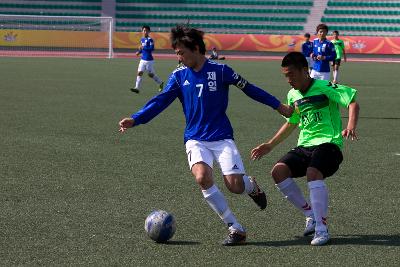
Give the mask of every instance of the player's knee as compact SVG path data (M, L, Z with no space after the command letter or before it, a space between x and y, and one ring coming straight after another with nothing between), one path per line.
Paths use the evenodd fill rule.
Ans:
M279 183L292 175L291 174L289 167L286 164L282 163L277 163L273 168L271 171L271 175L276 183Z
M143 71L139 71L137 74L137 76L142 76L143 75Z
M226 186L229 191L235 194L241 194L243 193L245 188L244 189L243 175L241 174L234 174L232 175L228 175L224 176L224 181Z
M310 181L319 180L323 179L324 176L323 176L322 172L317 169L313 167L308 167L306 172L307 180Z
M211 177L205 173L204 172L202 173L196 173L195 176L196 183L203 189L205 189L211 187L213 185L213 181Z
M196 183L203 189L206 189L212 186L213 184L212 173L212 169L209 167L204 163L200 162L201 163L194 164L192 167L192 172L195 178Z
M151 78L155 77L154 76L154 74L152 73L148 73L148 76Z

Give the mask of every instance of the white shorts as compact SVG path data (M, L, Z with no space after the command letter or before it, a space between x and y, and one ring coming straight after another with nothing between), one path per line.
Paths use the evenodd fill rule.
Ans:
M195 163L203 162L213 168L213 162L214 160L219 163L223 175L238 174L245 174L245 170L243 164L240 154L233 140L231 139L226 139L224 140L208 142L204 141L188 140L185 145L188 158L189 167L192 168Z
M313 61L311 57L306 57L306 58L308 65L309 68L312 68L313 66L314 61Z
M311 72L310 77L318 80L330 80L330 72L320 72L314 70L314 68Z
M152 61L140 60L138 68L138 72L143 72L147 71L149 73L155 74L154 65L154 61Z

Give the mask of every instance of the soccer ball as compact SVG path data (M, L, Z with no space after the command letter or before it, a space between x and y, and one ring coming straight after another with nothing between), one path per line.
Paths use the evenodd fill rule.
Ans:
M147 217L145 221L145 230L150 238L158 243L163 243L169 240L174 234L176 230L176 223L175 219L173 215L163 210L155 210L150 213Z

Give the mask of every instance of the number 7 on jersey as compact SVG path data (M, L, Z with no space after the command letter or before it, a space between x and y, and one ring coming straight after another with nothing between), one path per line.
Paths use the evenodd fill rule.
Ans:
M199 91L198 97L201 97L203 89L203 84L196 84L196 87L200 88Z

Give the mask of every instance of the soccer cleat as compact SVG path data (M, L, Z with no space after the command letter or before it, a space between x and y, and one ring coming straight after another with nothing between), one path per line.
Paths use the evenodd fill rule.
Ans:
M159 92L161 92L162 91L164 86L164 82L162 82L159 86Z
M330 235L329 235L328 231L318 231L316 232L315 232L314 236L311 242L311 245L315 246L319 246L324 245L328 243L330 239Z
M136 88L132 88L129 90L135 93L139 93L140 92L139 89Z
M248 195L253 199L253 200L262 210L266 208L267 204L266 194L265 193L258 185L254 177L249 177L249 178L254 184L254 188L253 192Z
M315 221L313 217L306 217L306 225L304 230L303 235L306 236L313 234L315 231L316 222Z
M238 229L229 229L229 233L227 238L223 241L223 245L226 246L234 246L241 245L245 244L246 238L246 232L237 230Z

